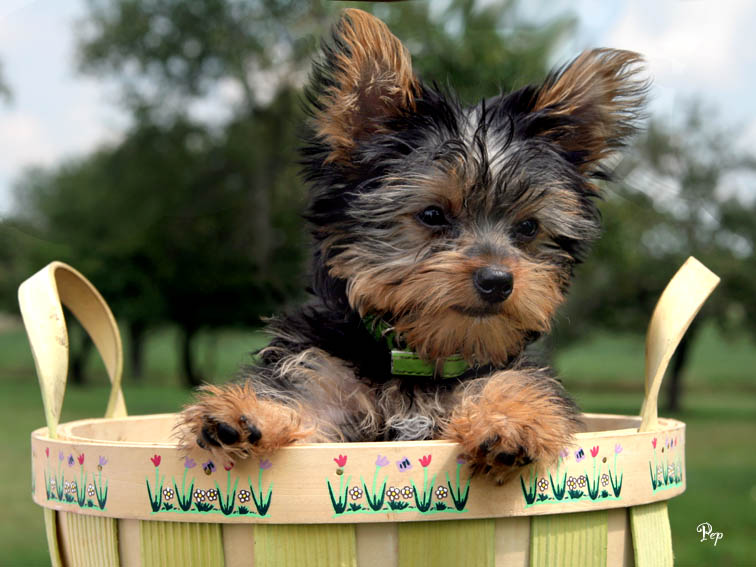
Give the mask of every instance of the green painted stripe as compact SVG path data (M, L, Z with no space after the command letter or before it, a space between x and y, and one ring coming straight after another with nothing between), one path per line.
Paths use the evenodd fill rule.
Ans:
M223 567L225 559L223 550L221 524L167 522L149 521L140 521L141 553L142 567L162 567L175 565L182 567Z
M584 567L605 567L607 563L607 530L608 514L606 510L594 512L565 514L531 517L531 542L530 563L531 567L571 567L577 565Z
M254 555L256 567L356 567L356 545L354 525L260 525L255 526L254 534L255 546Z
M630 508L630 518L636 567L662 567L670 566L674 564L671 532L666 501Z
M66 522L68 540L66 546L71 563L70 567L87 567L95 565L99 567L118 567L120 562L118 549L116 520L109 518L96 517L72 513L66 513L61 520Z
M399 555L398 567L494 567L494 532L495 520L468 520L401 523L398 527Z

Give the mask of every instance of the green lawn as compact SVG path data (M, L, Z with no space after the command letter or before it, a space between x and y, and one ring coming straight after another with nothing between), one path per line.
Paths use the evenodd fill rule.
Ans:
M756 383L753 378L756 361L756 351L750 343L722 338L714 329L705 327L694 344L683 413L673 416L688 423L687 442L688 491L669 505L677 562L681 565L746 565L755 563L753 537L756 532ZM48 565L41 512L29 498L29 431L43 425L43 415L33 365L23 332L16 327L0 331L0 431L6 432L0 471L6 481L4 495L6 513L0 518L0 565ZM562 351L555 361L565 383L586 411L632 414L638 412L642 398L643 344L638 337L601 337ZM128 382L123 386L130 414L176 411L191 395L179 386L175 360L176 333L168 331L151 336L147 354L149 379L139 384ZM235 368L248 359L248 352L263 343L265 338L255 333L228 332L200 337L198 348L202 367L210 378L222 382L232 375ZM63 421L102 414L108 394L102 367L94 358L88 370L92 384L86 388L70 388L65 399ZM705 520L725 536L717 545L699 542L696 526Z

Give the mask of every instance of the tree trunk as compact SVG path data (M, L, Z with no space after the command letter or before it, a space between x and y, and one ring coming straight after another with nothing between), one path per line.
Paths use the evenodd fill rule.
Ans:
M85 368L87 359L92 347L92 342L82 327L78 324L69 324L69 346L70 358L69 375L71 383L81 386L87 383Z
M696 336L698 328L698 324L695 320L689 328L679 344L672 361L672 366L670 374L668 378L666 411L672 412L676 412L680 411L683 388L682 380L685 367L689 359L690 350L690 346Z
M130 363L130 374L133 379L139 381L143 378L144 366L144 346L146 326L141 322L130 322L128 328L130 343L129 359Z
M183 329L181 352L182 350L182 370L185 382L190 388L198 387L202 382L201 377L197 374L194 362L192 344L198 329L191 327L187 327Z

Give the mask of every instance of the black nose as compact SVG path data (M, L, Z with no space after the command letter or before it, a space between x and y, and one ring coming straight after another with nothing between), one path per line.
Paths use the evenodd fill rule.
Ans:
M507 299L513 291L513 275L507 270L497 266L480 268L473 274L473 283L481 298L486 301L492 303L498 303Z

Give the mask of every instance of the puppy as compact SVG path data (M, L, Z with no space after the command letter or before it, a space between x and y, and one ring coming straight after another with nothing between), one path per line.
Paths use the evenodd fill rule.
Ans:
M553 461L581 426L577 407L548 369L531 364L524 355L525 347L550 329L551 321L589 244L599 235L596 179L605 178L605 159L624 146L635 131L648 86L640 76L642 59L635 53L605 49L588 51L546 77L544 82L465 107L452 95L425 84L414 74L409 53L380 20L352 8L343 13L313 70L307 98L311 112L310 132L302 156L311 198L306 216L313 239L311 301L297 311L269 322L271 341L237 383L203 387L194 403L183 410L178 428L185 449L198 445L224 460L269 453L296 442L446 439L460 443L473 469L502 483L524 463Z

